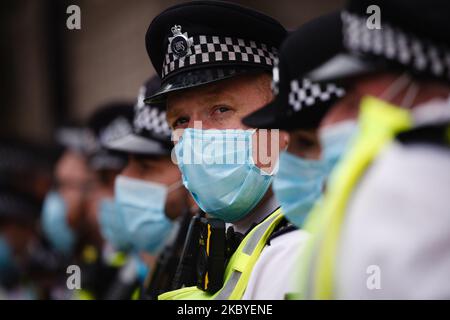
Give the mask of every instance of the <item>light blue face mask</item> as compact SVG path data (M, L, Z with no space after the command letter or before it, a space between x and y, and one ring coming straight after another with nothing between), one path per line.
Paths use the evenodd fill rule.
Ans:
M168 192L180 186L180 182L170 187L159 184L127 177L123 176L117 176L115 183L115 197L120 218L124 226L128 240L135 250L148 252L155 255L161 248L166 241L171 231L173 224L167 217L164 212L166 199Z
M50 191L47 195L43 205L43 208L41 220L43 232L50 243L56 250L68 255L73 251L75 244L76 238L75 234L68 224L67 219L67 208L61 195L55 191Z
M126 251L130 248L130 244L126 235L126 231L125 226L122 220L116 203L114 199L103 199L100 204L99 219L99 223L102 236L117 250L122 251Z
M307 215L310 211L317 200L321 196L323 189L324 181L326 177L326 167L322 161L302 159L286 151L280 154L279 170L274 179L273 188L275 195L281 206L284 215L289 221L299 227L302 227L304 221Z
M254 164L252 153L252 136L255 130L203 130L188 128L184 132L180 140L176 145L175 149L178 165L182 173L183 182L201 209L210 215L228 222L234 222L243 218L259 203L271 184L273 176L266 174Z
M352 120L347 120L349 121L344 121L332 126L322 129L319 133L319 137L322 149L322 158L326 166L329 174L331 172L347 149L353 138L357 135L358 129L358 125L356 121Z
M6 240L1 234L0 236L0 276L1 278L1 274L8 272L10 270L15 268L15 261L14 261L10 246Z

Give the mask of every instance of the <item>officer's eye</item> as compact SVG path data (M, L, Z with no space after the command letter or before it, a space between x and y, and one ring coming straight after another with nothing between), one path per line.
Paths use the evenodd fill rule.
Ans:
M182 127L188 124L189 122L189 118L187 117L178 117L172 124L172 128L174 129Z
M300 137L296 139L296 143L298 147L305 148L310 148L316 145L317 144L315 140L311 138L307 137Z
M213 110L213 114L215 114L219 115L227 112L232 110L231 108L225 105L218 105L220 106L215 106Z

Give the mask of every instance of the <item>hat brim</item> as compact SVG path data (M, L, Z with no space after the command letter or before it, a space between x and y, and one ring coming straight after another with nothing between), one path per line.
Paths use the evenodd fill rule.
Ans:
M230 78L235 76L257 71L264 71L265 69L258 67L244 67L239 66L235 67L222 67L204 68L184 71L169 78L162 83L160 89L156 91L153 95L145 98L144 103L149 104L160 103L165 101L169 93L175 92L180 90L192 88L211 83Z
M286 109L283 105L283 101L276 99L260 109L243 118L242 123L252 128L271 129L279 129L289 131L293 131L297 129L303 129L314 128L317 124L317 118L311 122L311 115L281 112ZM334 56L322 65L306 74L305 78L315 82L343 82L354 77L373 72L383 67L383 64L363 60L361 58L348 54L341 53ZM334 99L323 105L320 112L325 113L327 108L339 99Z
M151 155L160 156L170 155L172 149L165 143L139 136L133 133L127 135L104 144L104 147L110 150L130 154Z
M243 118L242 123L249 127L263 129L278 129L288 131L294 131L299 129L308 130L317 128L321 120L329 108L341 98L337 97L324 102L312 109L307 109L302 112L295 112L290 108L286 108L284 101L279 101L282 99L275 99L260 109Z
M260 109L243 118L242 123L247 126L252 128L269 129L284 129L283 121L279 121L277 114L279 113L279 103L275 99Z

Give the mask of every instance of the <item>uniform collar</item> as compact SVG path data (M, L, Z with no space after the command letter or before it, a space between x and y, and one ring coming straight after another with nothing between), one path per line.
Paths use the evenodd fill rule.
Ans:
M266 199L259 205L248 215L244 218L236 222L231 224L227 224L227 229L229 226L233 226L235 232L240 232L238 233L246 234L254 225L259 223L265 219L269 215L275 211L280 205L273 194L268 198Z

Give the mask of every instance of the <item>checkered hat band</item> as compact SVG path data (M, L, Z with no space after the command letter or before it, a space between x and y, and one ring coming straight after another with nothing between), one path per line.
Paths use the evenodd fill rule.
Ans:
M289 96L289 104L294 112L298 112L304 108L311 107L318 104L322 104L326 102L331 101L344 96L345 94L345 88L339 87L335 84L330 82L326 83L317 83L313 82L308 79L303 79L301 80L295 80L291 81L291 86Z
M141 106L136 106L134 119L133 124L133 128L136 133L140 134L144 133L160 137L167 139L170 139L171 135L171 131L169 126L166 120L166 113L165 111L149 105L145 105Z
M369 29L367 25L367 18L344 11L342 14L344 45L353 52L378 56L390 61L398 63L419 73L432 75L436 77L450 79L450 51L448 47L440 46L405 32L388 24L383 24L380 29Z
M252 65L258 64L272 68L277 52L275 47L269 48L266 44L236 38L226 37L200 35L189 38L191 45L186 56L180 57L173 53L170 43L162 67L162 76L163 80L169 74L182 68L200 64L213 63L215 64L220 63L235 62Z

